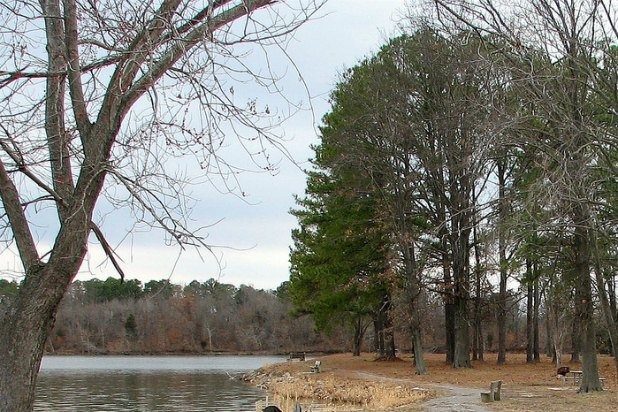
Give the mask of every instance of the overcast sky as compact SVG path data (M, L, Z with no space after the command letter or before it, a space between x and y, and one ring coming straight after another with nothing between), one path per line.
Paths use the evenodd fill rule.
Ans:
M277 175L247 173L240 177L245 199L218 193L208 185L195 189L193 195L198 201L194 217L196 226L205 226L219 222L209 229L208 244L223 246L213 250L214 256L206 251L187 250L180 255L177 248L163 246L161 236L150 233L135 233L123 242L117 250L128 278L138 278L144 283L151 279L169 279L173 283L186 284L195 279L201 282L213 277L224 283L251 285L256 288L273 289L289 278L288 254L291 243L291 231L297 220L287 212L294 206L293 194L303 195L305 185L305 177L299 167L288 161L282 161ZM290 151L301 167L306 166L306 161L312 154L309 146L317 141L317 127L321 118L329 109L327 99L341 72L377 50L388 38L397 33L397 25L404 13L406 0L328 0L319 17L300 28L289 45L287 51L301 72L310 95L313 111L305 110L286 122L283 129ZM101 264L102 254L97 245L92 245L78 278L83 280L95 277L117 276L110 263ZM308 100L307 92L292 69L282 68L289 76L284 82L284 92L293 101ZM17 257L5 253L0 258L0 263L7 273L13 273L19 265ZM282 61L273 63L282 65L290 63Z

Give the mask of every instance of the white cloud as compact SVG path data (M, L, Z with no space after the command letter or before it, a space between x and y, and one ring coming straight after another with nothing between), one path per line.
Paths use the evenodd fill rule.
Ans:
M217 251L215 256L202 251L202 257L194 250L188 250L181 253L176 248L161 246L151 246L145 247L136 245L118 248L117 253L124 258L121 263L127 279L139 279L143 284L151 280L169 279L173 283L185 285L194 280L202 282L210 278L214 278L223 283L230 283L236 285L244 284L263 289L273 289L288 278L287 251L276 245L255 247L243 250L223 249ZM110 261L105 259L102 251L92 244L84 264L76 279L85 280L95 277L102 279L118 276Z

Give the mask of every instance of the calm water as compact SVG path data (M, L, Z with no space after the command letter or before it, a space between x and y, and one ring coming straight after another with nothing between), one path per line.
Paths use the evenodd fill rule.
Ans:
M43 358L36 394L35 411L205 411L243 411L255 410L255 402L264 398L266 393L229 377L232 375L256 369L263 365L283 361L282 357L240 356L209 356L195 357L173 356L160 357L122 356L87 357L75 356L53 356Z

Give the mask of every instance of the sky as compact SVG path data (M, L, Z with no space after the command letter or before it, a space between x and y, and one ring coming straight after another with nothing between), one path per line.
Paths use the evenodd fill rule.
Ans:
M162 235L152 232L132 233L115 247L127 278L142 281L168 279L173 283L186 285L193 280L203 282L212 277L223 283L250 285L259 289L274 289L289 278L289 249L292 243L291 231L296 225L296 220L288 211L295 206L294 195L303 195L305 187L305 176L302 169L308 167L307 160L313 155L309 145L318 143L317 130L321 117L329 110L328 95L337 82L339 73L375 52L390 37L398 33L397 26L405 12L406 0L329 0L315 18L299 28L290 41L286 51L302 76L305 86L288 61L273 59L272 65L289 65L278 67L288 77L282 82L283 93L293 101L302 101L305 108L283 124L282 129L287 141L287 146L296 164L279 155L281 160L276 174L262 173L246 173L240 176L244 198L228 194L222 194L207 185L193 189L192 196L196 199L194 221L195 226L209 226L207 243L217 246L210 251L188 249L180 253L177 247L163 245ZM86 259L77 279L84 280L96 277L102 279L117 275L110 262L106 261L100 248L91 243ZM4 273L15 273L19 267L17 256L5 253L0 258L0 266Z

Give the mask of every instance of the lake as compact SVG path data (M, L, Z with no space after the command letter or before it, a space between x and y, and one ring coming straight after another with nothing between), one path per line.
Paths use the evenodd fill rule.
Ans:
M253 370L264 365L284 361L284 357L264 356L48 356L43 358L36 392L35 411L198 411L254 411L256 402L267 395L262 391L230 377L234 375Z

